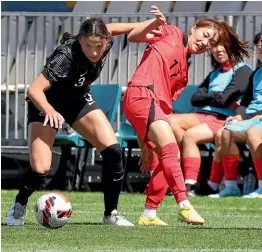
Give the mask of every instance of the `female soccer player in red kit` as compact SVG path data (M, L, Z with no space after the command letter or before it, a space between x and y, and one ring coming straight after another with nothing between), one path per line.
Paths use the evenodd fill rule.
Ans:
M152 12L156 15L156 19L146 26L133 29L128 36L129 41L134 42L147 42L149 44L137 69L129 83L124 98L124 111L127 118L136 130L139 137L146 146L147 149L152 149L158 154L159 160L159 165L154 171L147 189L147 196L144 215L140 217L138 224L167 225L156 217L156 211L158 204L160 194L153 194L157 191L158 179L166 181L174 196L179 208L178 219L186 223L199 224L203 224L204 220L195 210L188 200L185 191L186 190L183 176L179 162L179 149L168 120L168 116L172 111L172 100L176 100L182 92L188 81L187 54L200 54L210 49L219 43L224 44L232 64L238 59L239 55L233 55L229 48L232 43L229 29L225 22L220 22L210 19L199 20L191 29L189 34L185 35L175 26L166 24L164 15L162 14L155 5ZM162 32L156 35L156 31ZM143 161L147 162L146 157ZM147 151L152 154L153 151Z

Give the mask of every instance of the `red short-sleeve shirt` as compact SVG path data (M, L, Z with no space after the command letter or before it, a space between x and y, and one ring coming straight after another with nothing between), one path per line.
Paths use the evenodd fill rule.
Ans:
M176 100L182 92L187 83L188 79L187 55L185 47L183 43L183 34L176 26L170 25L162 25L163 34L160 37L155 37L149 41L149 45L145 51L140 63L128 85L131 86L151 86L155 94L163 106L164 113L171 113L172 109L172 100Z

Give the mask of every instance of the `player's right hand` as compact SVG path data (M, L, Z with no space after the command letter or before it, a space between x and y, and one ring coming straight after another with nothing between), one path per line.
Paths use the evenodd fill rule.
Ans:
M145 145L142 151L141 152L141 156L139 161L138 164L140 166L140 170L142 174L144 174L148 173L149 169L149 165L151 164L153 155L152 150L150 149Z
M65 121L62 115L53 109L54 110L47 111L45 114L45 119L43 125L44 126L46 126L49 121L50 126L56 128L62 128L63 124Z
M237 115L235 116L231 116L227 117L226 122L237 121L242 121L243 119L241 115Z
M159 9L157 6L153 5L152 4L150 13L152 13L156 16L156 20L157 20L159 26L160 26L166 23L166 19L164 15Z

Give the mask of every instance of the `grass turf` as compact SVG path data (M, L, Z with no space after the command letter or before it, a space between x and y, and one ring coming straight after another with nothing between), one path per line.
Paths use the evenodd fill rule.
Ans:
M190 199L196 209L204 218L206 222L203 226L192 226L177 222L177 207L171 195L166 197L158 212L159 217L170 225L163 227L148 227L144 226L126 227L105 226L101 225L103 209L103 195L100 193L89 193L63 192L71 200L73 211L69 224L59 229L52 230L41 226L35 218L33 210L34 203L43 192L36 192L30 199L25 227L8 227L5 223L5 218L16 192L17 191L1 191L2 213L1 212L2 235L2 251L8 251L12 252L19 251L55 251L59 252L70 251L92 251L96 252L103 251L147 251L225 251L262 251L262 199L256 199L230 198L220 199L213 199L205 197L199 197ZM120 198L119 211L131 221L135 223L143 210L144 195L140 194L123 194Z

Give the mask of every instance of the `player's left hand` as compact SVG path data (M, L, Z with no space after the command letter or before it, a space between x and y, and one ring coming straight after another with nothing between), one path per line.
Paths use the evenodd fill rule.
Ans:
M159 9L157 6L153 5L151 7L150 13L153 13L156 17L157 22L159 26L160 26L166 23L166 19L164 15Z

